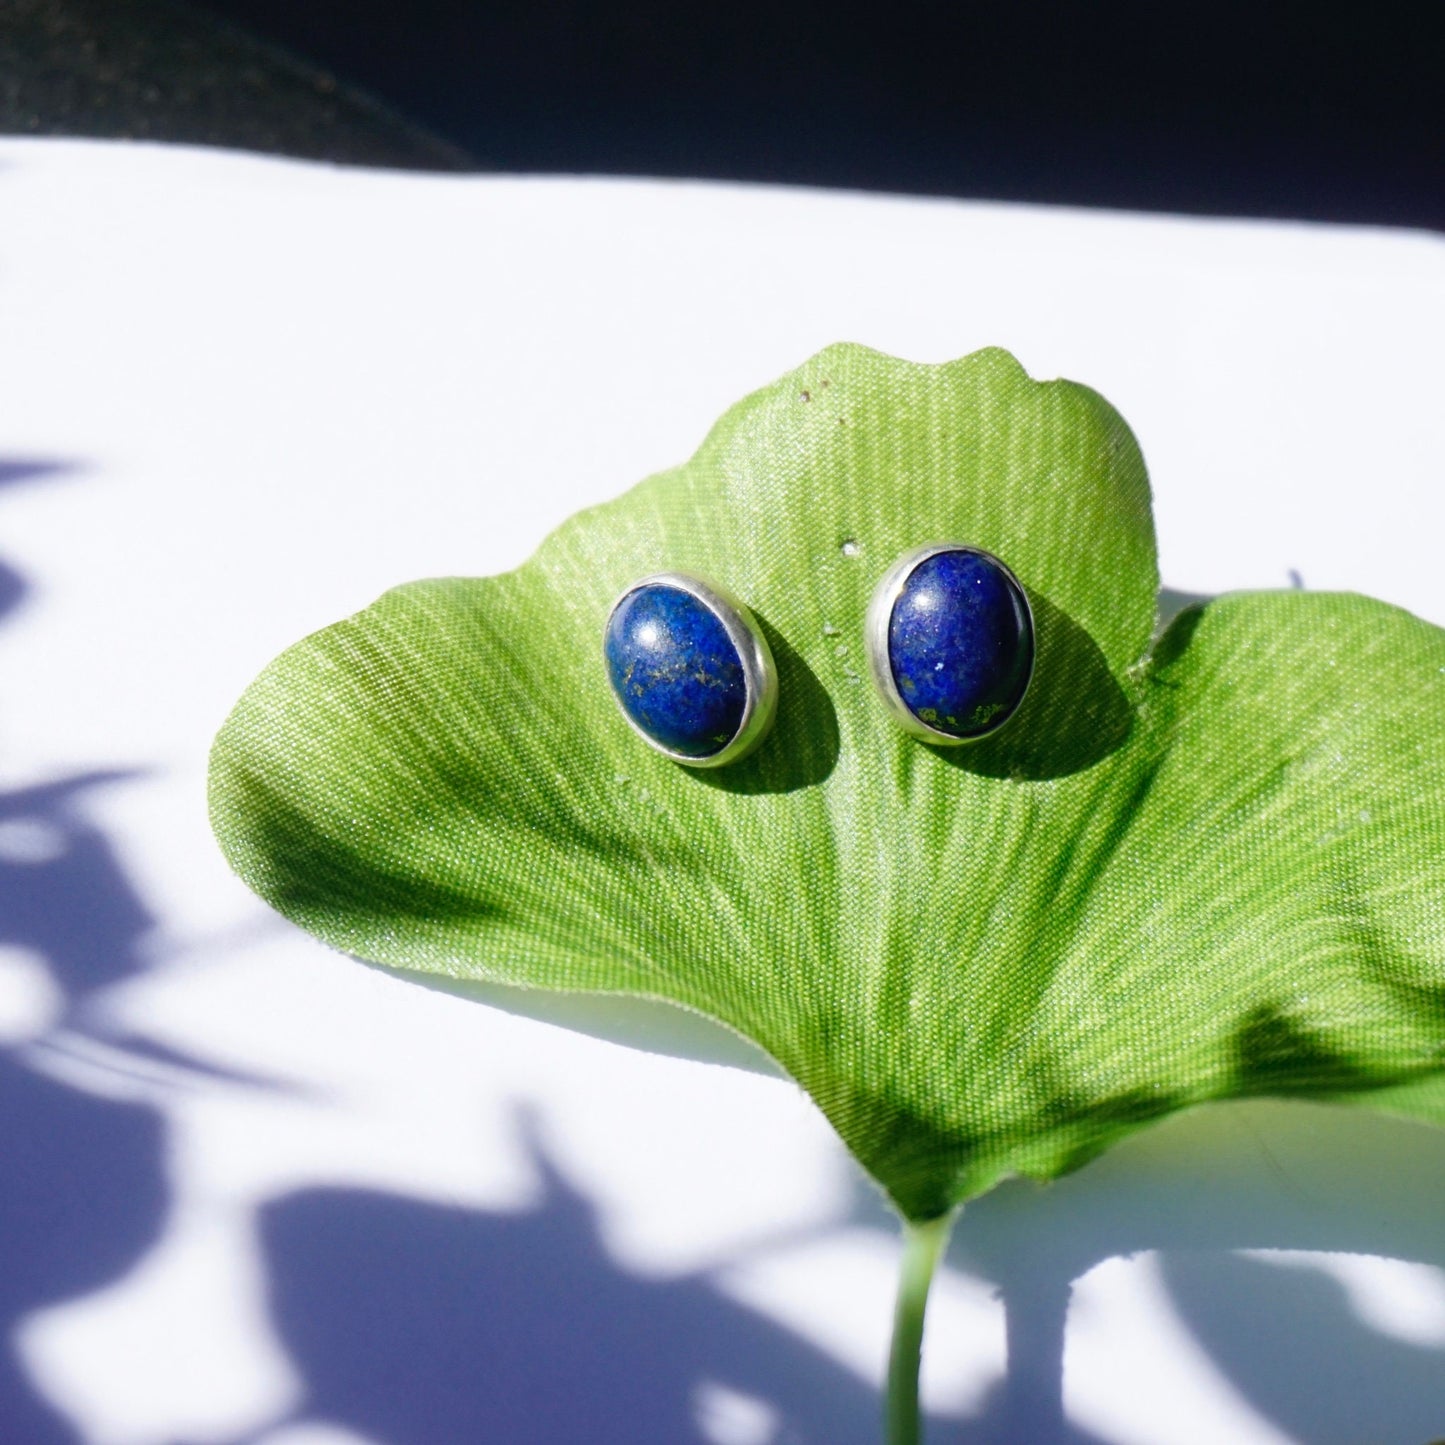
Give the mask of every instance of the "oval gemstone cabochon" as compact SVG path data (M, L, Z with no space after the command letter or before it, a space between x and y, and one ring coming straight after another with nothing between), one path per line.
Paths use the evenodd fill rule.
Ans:
M739 731L748 697L744 664L721 620L702 601L680 587L651 583L629 592L613 610L607 626L604 648L611 685L628 717L649 737L666 750L691 758L706 758L719 752Z
M888 626L888 658L897 692L912 713L931 728L958 738L980 736L1001 725L1018 705L1031 673L1034 639L1027 603L1014 579L993 558L974 550L959 549L937 553L922 560L905 579L893 607Z

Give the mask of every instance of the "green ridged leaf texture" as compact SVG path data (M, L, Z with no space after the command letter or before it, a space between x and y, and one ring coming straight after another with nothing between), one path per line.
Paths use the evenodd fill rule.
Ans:
M514 573L414 582L286 651L248 689L215 742L211 776L213 826L233 867L267 902L329 944L383 965L444 978L652 996L702 1011L757 1042L804 1088L906 1217L927 1220L1012 1173L1052 1177L1166 1113L1210 1100L1261 1094L1350 1099L1445 1121L1445 631L1356 594L1232 594L1181 614L1153 646L1158 585L1147 473L1130 429L1100 395L1066 380L1038 384L999 349L932 367L838 345L730 409L689 462L565 523ZM974 543L1003 557L1029 592L1039 637L1036 675L1017 716L995 735L968 748L932 748L898 732L869 682L861 628L871 590L896 556L939 539ZM627 727L610 693L599 645L611 602L634 579L668 569L710 576L755 610L779 663L781 698L776 728L752 758L710 773L654 755Z

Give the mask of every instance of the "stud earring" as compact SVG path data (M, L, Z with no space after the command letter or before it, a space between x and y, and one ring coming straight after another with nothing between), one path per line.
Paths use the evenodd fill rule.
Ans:
M626 721L650 746L689 768L713 768L738 760L758 746L773 722L778 692L776 669L769 645L749 610L716 585L683 573L659 573L633 583L613 605L605 627L603 653L610 684Z
M981 548L944 542L920 548L901 557L882 578L871 599L866 618L866 644L875 685L898 723L911 735L936 744L955 745L976 741L998 730L1014 714L1031 680L1035 654L1034 622L1027 596L1014 574L999 558Z

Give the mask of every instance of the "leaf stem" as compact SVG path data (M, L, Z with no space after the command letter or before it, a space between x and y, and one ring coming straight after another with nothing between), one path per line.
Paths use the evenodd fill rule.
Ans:
M920 1222L903 1221L904 1246L894 1316L887 1389L887 1445L920 1445L919 1375L926 1304L935 1269L948 1239L957 1211L951 1211L932 1220Z

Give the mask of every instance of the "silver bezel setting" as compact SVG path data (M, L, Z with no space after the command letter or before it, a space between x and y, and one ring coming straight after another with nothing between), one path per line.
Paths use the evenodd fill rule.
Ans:
M1035 621L1027 593L1012 570L997 555L974 545L955 542L939 542L920 547L898 558L884 575L872 594L865 618L865 645L875 686L897 724L910 735L935 745L964 746L993 737L1017 714L1033 678L1037 649ZM891 667L888 639L893 609L909 577L919 565L933 556L949 552L962 552L980 556L999 568L1017 591L1028 623L1030 647L1029 673L1013 707L1002 719L984 732L962 737L931 727L915 715L899 693Z
M695 575L677 572L662 572L633 581L617 597L609 609L603 631L603 659L606 667L606 636L613 614L629 595L648 586L661 586L683 591L704 605L722 624L741 661L745 685L744 707L739 725L731 740L715 753L700 757L680 753L659 743L634 720L609 682L608 688L625 722L649 747L683 766L706 770L736 762L758 748L774 722L779 692L775 659L754 615L728 591Z

